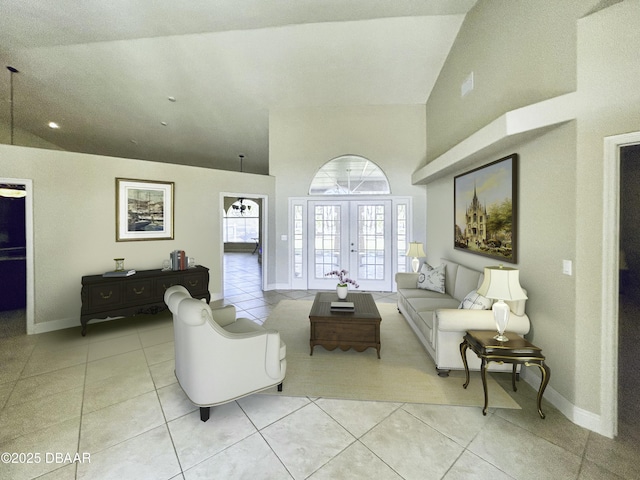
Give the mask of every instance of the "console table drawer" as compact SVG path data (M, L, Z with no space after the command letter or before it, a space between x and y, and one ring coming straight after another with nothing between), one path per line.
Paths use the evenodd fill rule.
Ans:
M164 298L164 294L166 290L172 286L177 285L183 285L183 280L181 274L180 276L176 276L164 278L157 278L155 282L155 296L160 298Z
M104 310L106 308L122 303L121 285L117 283L109 283L111 284L106 284L88 287L87 291L88 309L95 312Z
M208 278L200 272L195 273L191 273L183 275L182 284L184 286L188 289L191 294L201 293L207 290L208 285L205 285L205 280L208 284Z
M132 280L125 283L125 302L140 302L154 298L153 283L151 279L141 279L136 281Z

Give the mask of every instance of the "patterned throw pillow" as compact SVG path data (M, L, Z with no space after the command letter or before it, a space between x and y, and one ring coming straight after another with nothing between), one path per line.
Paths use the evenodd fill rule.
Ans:
M492 300L485 297L476 292L478 291L474 290L467 294L461 303L458 308L461 309L470 309L487 310L492 307Z
M419 288L434 291L440 293L445 293L445 265L443 264L435 268L425 263L422 267L420 271L417 286Z

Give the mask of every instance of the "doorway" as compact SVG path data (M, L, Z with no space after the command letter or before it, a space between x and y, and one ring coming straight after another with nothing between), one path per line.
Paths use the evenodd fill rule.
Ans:
M249 254L258 265L259 278L257 282L257 288L263 291L266 287L266 259L263 255L267 245L265 233L267 227L266 223L267 197L263 195L249 194L221 193L220 197L222 208L221 224L222 240L221 265L223 265L221 273L224 297L229 294L224 287L227 276L234 273L226 270L233 267L233 262L227 262L227 257L234 253L241 254Z
M618 341L618 433L620 437L640 439L640 410L638 402L640 395L640 349L637 342L640 337L640 273L640 144L620 147L620 235L619 246L620 250L619 265L620 270L619 289Z
M604 138L603 198L602 273L601 335L602 341L601 382L600 388L601 408L599 433L612 438L619 434L619 408L626 408L619 399L626 394L618 388L628 379L622 377L621 361L620 356L625 354L620 347L620 335L621 325L620 312L622 295L626 295L625 290L629 287L627 278L623 286L621 281L627 274L621 271L621 266L628 264L627 253L621 239L621 226L622 196L621 180L622 156L635 150L640 143L640 132L634 132ZM625 150L630 146L634 150Z
M0 299L0 337L14 336L26 333L34 333L34 314L33 247L32 180L26 179L0 178L0 289L3 293Z
M314 289L331 289L335 287L336 277L326 276L330 272L344 270L349 272L348 277L356 282L363 290L386 291L390 290L392 272L391 257L391 200L363 201L311 201L309 205L311 213L308 219L308 255L309 288Z
M325 275L333 271L348 270L347 277L357 282L361 290L394 292L394 273L408 271L408 259L406 253L411 232L411 197L366 195L357 198L340 196L329 199L325 197L289 197L289 258L290 288L302 290L332 290L336 288L337 277Z

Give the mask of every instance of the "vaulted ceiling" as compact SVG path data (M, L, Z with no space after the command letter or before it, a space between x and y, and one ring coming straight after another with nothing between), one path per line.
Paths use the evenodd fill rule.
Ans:
M477 0L259 0L82 0L1 0L0 5L0 61L19 70L13 76L13 129L27 131L65 150L239 171L241 153L245 172L268 174L268 120L270 110L281 108L358 105L425 104L467 12ZM0 122L11 126L10 105L11 73L4 67L0 73ZM59 130L47 127L51 121L60 125Z

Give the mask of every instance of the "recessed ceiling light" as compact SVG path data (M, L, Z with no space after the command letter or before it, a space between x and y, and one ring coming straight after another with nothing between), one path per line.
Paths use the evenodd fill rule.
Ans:
M163 121L160 122L162 126L166 126L168 125L167 122Z
M49 122L48 125L51 129L59 129L60 127L57 123L53 122Z
M138 141L134 139L130 139L130 142L133 144L137 145L138 143Z
M176 98L172 96L170 96L169 95L168 100L172 102L176 102Z

